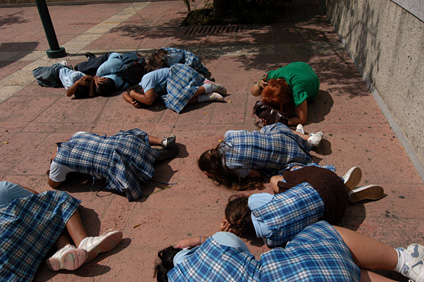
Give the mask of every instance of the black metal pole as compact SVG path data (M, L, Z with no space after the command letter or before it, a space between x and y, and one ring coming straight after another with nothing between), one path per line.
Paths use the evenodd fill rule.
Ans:
M50 49L49 48L46 52L48 57L51 58L58 58L66 56L66 52L64 48L59 46L53 25L51 19L46 2L44 1L46 0L35 0L41 20L44 28L49 45Z

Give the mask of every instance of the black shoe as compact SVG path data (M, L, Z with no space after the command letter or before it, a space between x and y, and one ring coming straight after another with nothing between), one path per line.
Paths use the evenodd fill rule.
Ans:
M175 146L176 138L176 136L174 135L171 136L162 138L161 145L162 147L167 149L172 148Z
M178 155L179 151L178 147L172 147L174 148L166 149L165 148L157 149L157 150L159 153L158 158L157 156L156 162L163 161L163 160L172 159L176 157Z
M96 54L95 56L94 54L90 52L86 52L85 55L88 59L92 57L95 58L96 58Z

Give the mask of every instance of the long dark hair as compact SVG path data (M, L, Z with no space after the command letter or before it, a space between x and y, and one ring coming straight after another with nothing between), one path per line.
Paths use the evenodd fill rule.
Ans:
M248 196L244 195L232 195L229 199L227 205L225 209L225 216L230 226L233 230L235 234L241 237L250 239L251 238L255 238L256 233L254 227L251 216L251 211L248 205Z
M263 183L258 179L254 179L242 178L236 174L233 170L228 168L225 164L225 154L222 154L219 148L222 146L226 146L226 142L222 142L214 149L208 150L203 153L200 157L198 161L198 165L201 170L207 172L211 175L211 179L218 183L223 185L232 190L243 190L264 189Z
M182 250L183 249L172 247L174 246L170 246L158 252L158 256L159 260L156 260L154 270L154 276L152 276L157 278L157 282L167 282L168 280L167 273L174 267L173 260L173 259L178 252Z

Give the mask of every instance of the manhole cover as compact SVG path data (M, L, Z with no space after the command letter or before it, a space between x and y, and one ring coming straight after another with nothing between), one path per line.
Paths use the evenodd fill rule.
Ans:
M198 26L188 27L184 33L185 34L211 34L228 33L239 32L243 30L243 27L238 25L216 25L214 26Z

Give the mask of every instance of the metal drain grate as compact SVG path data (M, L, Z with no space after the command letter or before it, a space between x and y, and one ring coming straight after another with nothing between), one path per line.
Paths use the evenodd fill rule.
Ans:
M238 25L218 25L216 26L200 26L188 27L184 33L185 34L213 34L224 33L241 32L243 29L243 27Z

